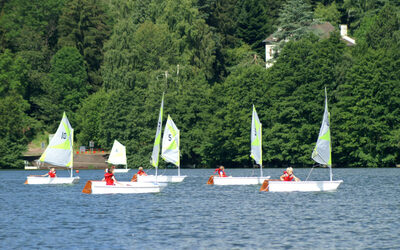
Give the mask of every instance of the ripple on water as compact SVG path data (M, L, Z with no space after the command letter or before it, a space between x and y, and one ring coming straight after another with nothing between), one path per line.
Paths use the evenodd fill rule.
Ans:
M0 171L3 180L0 184L0 207L3 214L0 221L0 249L45 248L78 249L100 249L112 247L122 249L178 249L241 249L245 248L258 249L274 248L289 249L319 249L400 248L400 240L397 236L400 225L396 212L400 209L400 203L398 179L400 169L334 169L335 178L345 180L337 192L317 193L262 193L258 191L259 186L211 186L205 184L212 170L185 170L181 173L189 176L182 183L170 185L160 194L113 195L87 195L80 192L88 179L101 179L103 171L80 171L81 183L71 186L30 186L22 184L31 172L25 171ZM327 169L315 169L312 174L313 179L327 179ZM233 176L245 176L254 171L249 169L229 170ZM265 173L275 178L281 174L281 169L266 169ZM308 175L308 169L296 169L296 175L303 179ZM132 175L119 175L118 180L127 181ZM167 170L166 174L176 174L174 170ZM59 171L59 175L63 175L65 171Z

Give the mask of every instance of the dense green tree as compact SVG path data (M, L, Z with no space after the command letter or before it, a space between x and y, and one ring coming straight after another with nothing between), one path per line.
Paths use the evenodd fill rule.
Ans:
M103 70L104 83L106 88L134 88L138 78L141 79L141 72L146 72L167 69L170 64L179 64L180 59L178 58L177 45L169 33L166 25L152 23L148 21L138 26L137 31L129 19L118 22L114 28L113 34L106 45L105 60Z
M43 47L53 48L57 42L57 33L56 29L59 15L60 15L64 0L42 0L36 1L14 0L5 2L0 19L0 27L1 47L10 49L15 52L18 51L30 50L41 51Z
M49 81L43 83L43 88L46 92L38 102L41 109L41 117L50 130L56 130L57 120L58 122L63 111L67 112L69 118L73 124L75 116L74 112L79 108L79 103L87 97L89 87L87 83L87 75L83 58L75 47L63 47L57 52L51 60L51 67Z
M376 19L373 23L369 28L365 35L367 36L365 38L367 45L375 49L380 48L388 48L392 46L392 44L397 45L400 43L400 17L399 12L400 8L396 13L396 9L393 5L387 4L378 14Z
M34 122L29 118L26 112L29 108L29 104L23 97L27 92L27 87L26 82L29 66L20 56L16 56L8 50L6 50L0 54L0 138L0 168L9 168L22 167L23 163L21 159L22 154L26 148L28 137L31 132L30 127L34 126Z
M84 100L82 101L77 113L76 118L76 124L74 128L77 136L76 135L77 140L81 145L85 145L89 146L89 141L92 140L98 145L107 145L100 136L100 129L107 129L102 127L103 120L102 117L106 112L106 108L105 104L108 103L108 99L110 95L102 87L100 90L93 94L89 96Z
M314 23L313 18L313 13L311 10L311 6L302 0L289 0L284 4L279 16L279 26L278 30L273 35L281 41L281 45L287 40L298 40L308 35L311 31L311 25Z
M59 38L58 43L60 47L67 46L72 46L77 48L85 60L88 73L89 81L95 89L102 85L102 79L99 71L103 58L103 44L109 36L110 30L103 0L74 0L68 2L63 9L63 13L60 17L58 28L59 34Z
M283 1L260 0L246 0L241 2L238 6L237 35L239 37L248 44L252 46L252 48L260 53L262 52L263 45L262 41L272 33L275 31L278 21L279 9L281 8Z
M23 96L27 95L27 83L29 67L25 60L18 56L13 55L9 50L5 50L4 52L0 52L0 96L4 97L5 96L11 93L16 94Z
M400 91L399 76L400 49L398 45L396 48L375 50L369 49L367 53L354 59L354 63L352 67L347 70L344 81L339 87L336 95L338 99L336 115L337 115L337 126L339 131L338 136L339 143L336 148L339 157L338 162L342 165L352 167L392 167L399 162L399 143L397 139L399 130Z
M213 79L215 75L214 67L215 63L215 51L216 47L212 31L205 21L196 7L196 1L192 0L169 0L160 2L160 7L163 11L158 15L156 22L159 23L164 23L168 25L169 30L173 35L177 45L179 56L184 63L181 64L194 66L202 70L209 80Z
M24 133L27 128L28 130L29 118L25 113L25 112L29 107L28 103L21 97L23 96L11 92L9 95L0 98L0 128L1 126L0 135L0 168L23 168L23 162L21 158L23 152L25 151L28 140Z
M322 3L318 3L314 12L314 17L319 20L324 21L330 22L333 26L337 27L338 26L340 22L341 14L338 10L337 8L336 1L331 4L326 6Z
M345 11L346 21L350 24L350 28L354 29L358 28L363 17L370 15L374 15L377 11L385 5L386 0L344 0L343 3L343 7Z

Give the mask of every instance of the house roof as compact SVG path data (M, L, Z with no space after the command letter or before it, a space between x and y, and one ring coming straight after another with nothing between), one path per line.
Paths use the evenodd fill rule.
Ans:
M321 38L328 38L330 37L330 33L335 31L335 27L330 23L328 22L324 22L326 23L316 24L312 25L311 28L312 30L316 31L317 35ZM274 34L272 34L266 38L263 42L268 44L275 43L279 41L280 40L272 35ZM342 36L342 40L344 40L345 41L347 45L354 45L355 43L354 39L349 38L351 37L346 36Z

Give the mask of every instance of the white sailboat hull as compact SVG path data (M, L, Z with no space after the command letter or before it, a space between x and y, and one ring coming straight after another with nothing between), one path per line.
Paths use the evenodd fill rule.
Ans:
M83 193L94 194L122 194L145 193L159 193L167 184L153 183L149 183L127 182L120 182L114 185L106 185L106 181L88 181L82 191Z
M258 185L262 184L265 180L270 179L270 176L260 177L231 177L233 176L228 177L224 177L214 176L214 185Z
M60 184L75 184L79 183L80 177L76 176L77 177L58 177L52 178L48 177L32 176L28 176L26 181L25 184L40 184L44 185L49 184L47 185Z
M176 176L158 175L157 177L154 175L148 175L146 176L137 176L137 182L145 183L150 182L155 182L166 183L170 182L171 183L175 183L182 182L185 178L187 176L180 175L182 176Z
M114 173L127 173L131 170L128 168L126 169L114 169Z
M297 182L279 181L270 181L268 182L268 186L266 191L275 192L293 192L297 191L302 192L310 192L331 191L335 191L343 181L341 180L337 180L339 181L301 181Z

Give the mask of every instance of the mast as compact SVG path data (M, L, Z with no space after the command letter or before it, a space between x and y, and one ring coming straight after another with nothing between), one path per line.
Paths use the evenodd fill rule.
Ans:
M263 171L262 156L262 125L260 122L260 177L263 177Z
M177 131L178 145L178 154L179 160L180 158L180 130ZM178 159L179 164L178 165L178 176L180 176L180 160L179 161Z
M74 132L74 129L71 129L71 171L70 175L71 179L73 176L73 151L74 153L73 148Z
M156 183L157 182L158 168L159 159L160 145L161 139L162 121L163 109L164 97L164 93L163 93L161 105L159 114L159 118L158 120L156 133L154 143L152 155L150 160L151 164L155 167Z

